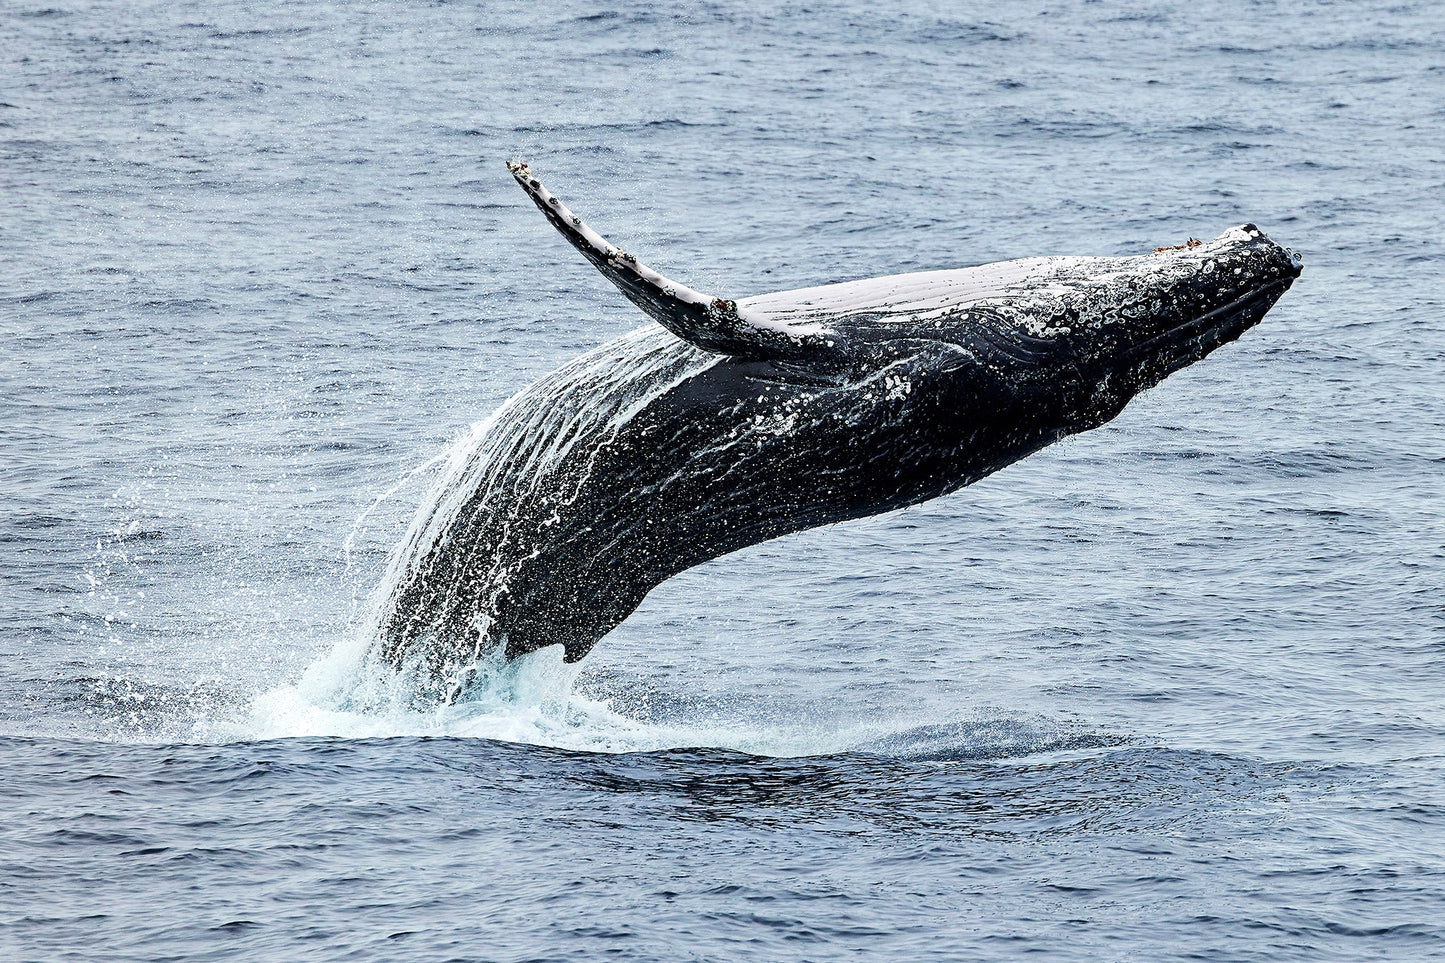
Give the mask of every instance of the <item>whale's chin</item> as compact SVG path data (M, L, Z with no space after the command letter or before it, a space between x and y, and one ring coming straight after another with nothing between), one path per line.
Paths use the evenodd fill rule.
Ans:
M1137 393L1155 386L1170 375L1201 360L1223 345L1233 341L1260 322L1269 310L1292 285L1294 277L1287 277L1265 283L1223 306L1175 327L1129 350L1118 359L1119 378Z

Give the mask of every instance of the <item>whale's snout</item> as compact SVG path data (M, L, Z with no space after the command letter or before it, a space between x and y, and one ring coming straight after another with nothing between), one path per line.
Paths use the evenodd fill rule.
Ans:
M1092 406L1085 414L1086 423L1100 423L1116 414L1135 394L1153 386L1172 373L1197 362L1256 325L1302 273L1302 257L1272 240L1256 225L1247 223L1227 230L1211 240L1155 250L1154 254L1133 260L1134 269L1114 276L1111 293L1078 354L1086 360L1080 372L1091 385Z
M1150 336L1154 337L1180 331L1195 335L1207 329L1232 327L1246 316L1259 320L1252 311L1243 310L1261 298L1272 294L1271 302L1289 288L1302 271L1302 257L1277 243L1255 224L1249 223L1227 230L1210 241L1180 248L1165 249L1154 254L1160 261L1158 271L1140 281L1145 288L1152 287L1173 310L1162 311L1155 317L1164 329Z
M1248 223L1226 231L1203 247L1211 249L1204 257L1219 257L1228 260L1231 268L1247 282L1254 278L1265 278L1269 281L1284 279L1293 280L1301 275L1303 264L1302 257L1296 252L1275 242L1255 224Z

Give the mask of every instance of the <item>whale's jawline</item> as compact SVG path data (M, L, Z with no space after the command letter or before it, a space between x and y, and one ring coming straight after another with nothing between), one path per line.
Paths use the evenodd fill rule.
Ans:
M1239 337L1258 324L1296 280L1290 277L1262 285L1224 305L1172 328L1130 348L1111 362L1118 371L1132 373L1130 389L1136 392L1152 388L1174 373L1191 365Z

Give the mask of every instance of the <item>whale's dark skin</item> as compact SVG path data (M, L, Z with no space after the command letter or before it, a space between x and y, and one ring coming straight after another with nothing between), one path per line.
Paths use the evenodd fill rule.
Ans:
M531 385L501 408L446 480L438 501L418 519L394 566L376 651L389 665L429 676L453 695L479 657L492 650L510 657L560 643L569 662L580 659L666 578L704 561L783 534L909 506L955 491L1069 434L1096 427L1115 417L1133 396L1256 325L1300 273L1298 259L1248 224L1211 241L1136 257L1031 259L965 270L907 275L732 301L700 294L655 273L601 239L544 189L524 165L513 165L513 175L558 229L631 299L661 323L610 342Z

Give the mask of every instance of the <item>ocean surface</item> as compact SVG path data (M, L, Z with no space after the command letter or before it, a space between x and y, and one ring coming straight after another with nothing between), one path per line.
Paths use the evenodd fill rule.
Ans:
M0 0L0 958L7 960L1421 960L1445 957L1445 10L1432 2L758 3L106 3ZM520 157L599 231L679 281L728 296L1042 254L1133 254L1253 221L1304 256L1305 274L1256 330L1133 402L1121 417L926 506L764 543L669 580L577 666L546 650L495 673L453 706L354 711L325 698L364 636L389 557L428 498L450 449L510 395L570 358L647 321L547 226L503 166Z

